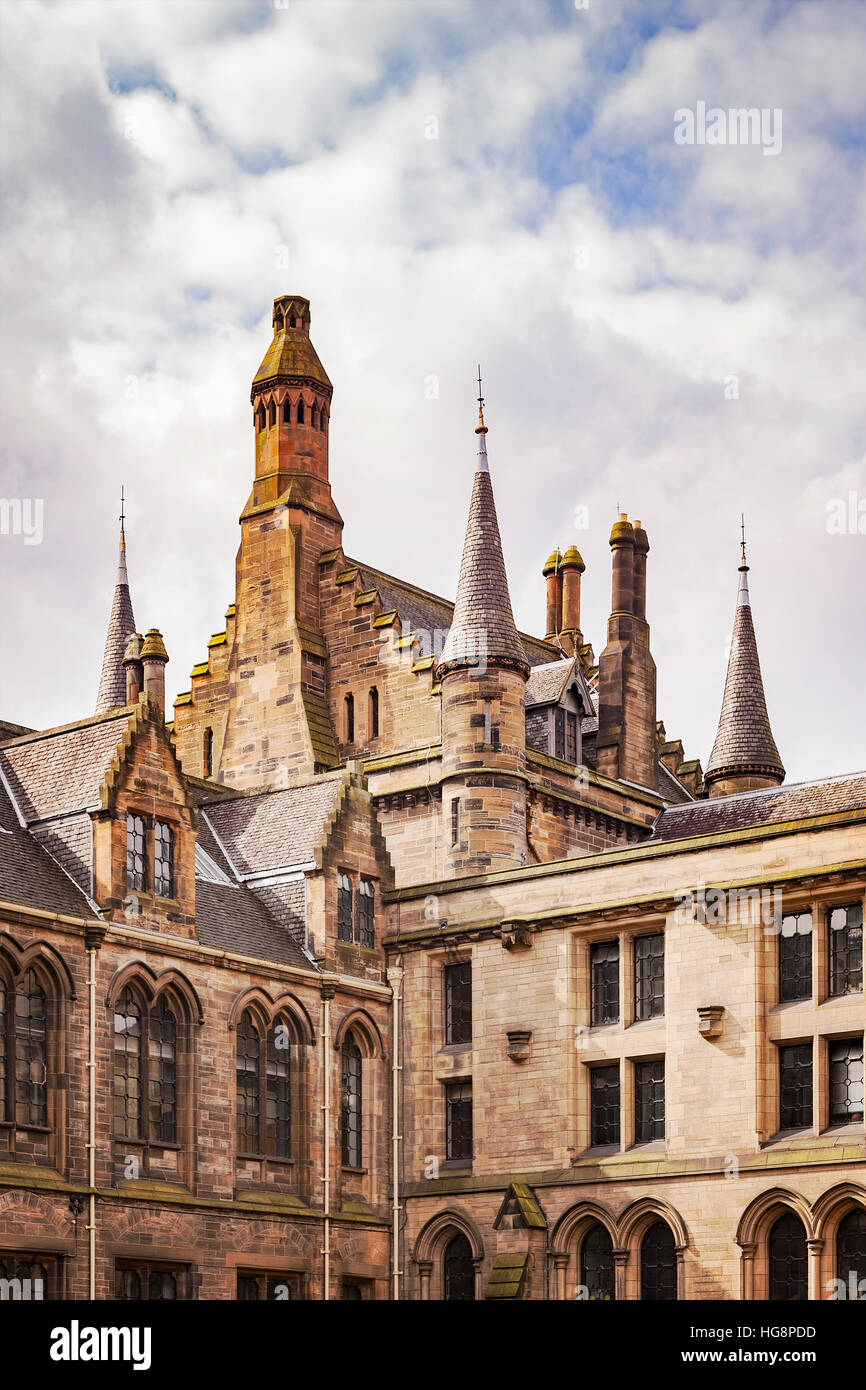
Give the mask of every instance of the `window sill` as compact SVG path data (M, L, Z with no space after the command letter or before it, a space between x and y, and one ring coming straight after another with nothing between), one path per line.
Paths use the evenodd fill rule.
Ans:
M440 1173L447 1172L450 1176L469 1175L472 1173L473 1158L461 1158L459 1159L447 1159L442 1162L439 1167Z
M25 1131L30 1133L50 1135L54 1132L51 1126L34 1125L0 1120L0 1128L19 1131Z
M354 1176L367 1176L369 1171L367 1168L359 1168L345 1165L341 1165L341 1170L343 1174L348 1174Z
M235 1157L239 1160L257 1162L266 1162L284 1167L291 1167L295 1166L295 1159L281 1157L259 1153L244 1153L238 1152Z
M439 1049L439 1055L444 1054L452 1055L470 1051L472 1050L472 1041L453 1043L446 1044Z

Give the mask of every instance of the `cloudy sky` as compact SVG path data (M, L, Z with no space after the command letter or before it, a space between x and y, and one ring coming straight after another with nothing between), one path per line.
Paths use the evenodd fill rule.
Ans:
M0 534L0 717L41 728L92 712L114 576L119 485L127 486L130 570L137 623L164 630L171 695L182 689L232 597L238 517L253 474L249 383L269 342L272 298L290 290L311 298L313 341L335 385L330 470L350 555L452 596L474 463L475 362L484 366L491 465L518 624L544 631L543 561L554 545L577 544L585 558L583 631L601 652L610 593L608 534L617 506L643 521L651 540L649 602L661 718L689 755L707 759L717 723L736 588L740 511L747 515L756 624L773 727L790 782L866 766L866 446L864 442L866 5L724 0L290 0L2 1L0 15L3 186L2 497L44 500L43 544ZM763 108L773 143L678 144L674 111Z

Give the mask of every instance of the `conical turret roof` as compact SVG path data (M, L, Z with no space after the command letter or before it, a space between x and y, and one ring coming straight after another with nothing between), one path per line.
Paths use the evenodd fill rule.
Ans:
M437 669L438 677L460 667L509 666L528 674L530 668L514 621L486 450L486 427L479 411L477 460L452 623Z
M747 577L749 568L743 554L733 632L721 713L716 737L705 774L705 780L712 782L726 776L752 773L778 777L780 783L784 778L785 772L770 726L753 623Z
M124 705L126 701L126 678L123 661L128 638L136 629L129 587L126 560L126 547L124 529L121 524L120 549L117 578L105 646L95 713L99 714Z
M284 379L308 378L330 389L332 385L309 337L310 312L308 300L300 296L286 295L274 301L274 337L254 378L252 388L252 397L267 384Z

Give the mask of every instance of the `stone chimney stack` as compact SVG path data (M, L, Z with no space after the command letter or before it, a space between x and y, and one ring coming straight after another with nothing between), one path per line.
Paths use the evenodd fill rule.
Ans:
M649 628L646 618L646 556L650 545L640 522L632 525L622 512L613 526L610 539L612 554L612 609L608 624L607 644L599 659L599 693L598 772L610 777L623 780L658 791L658 756L656 718L656 669L649 647Z
M160 709L165 712L165 667L169 659L161 634L156 628L148 630L141 648L140 656L142 669L143 691L156 696Z
M576 547L570 546L562 556L560 569L562 578L562 606L561 633L564 647L569 654L574 655L582 644L583 638L580 625L581 617L581 576L585 569L585 564Z
M134 632L129 636L123 660L126 682L126 702L128 704L136 704L143 688L143 677L141 657L142 646L144 640L141 634Z
M545 640L556 640L561 630L562 618L563 590L561 568L562 557L558 548L551 553L545 564L543 574L546 580L546 615Z

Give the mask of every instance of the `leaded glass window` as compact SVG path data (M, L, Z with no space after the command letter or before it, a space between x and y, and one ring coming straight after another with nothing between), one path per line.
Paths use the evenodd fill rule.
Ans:
M156 895L165 898L174 898L174 833L171 827L161 822L156 822L154 829L154 891Z
M342 1068L342 1165L350 1168L361 1168L363 1155L362 1148L362 1053L351 1033L343 1043L341 1055Z
M862 954L863 912L862 903L831 909L828 916L829 952L829 992L832 997L863 991L863 958Z
M301 1279L297 1273L270 1273L263 1271L239 1271L237 1278L237 1301L288 1301L300 1297Z
M677 1265L675 1244L673 1234L667 1224L661 1220L657 1220L647 1230L641 1243L640 1259L641 1269L641 1301L677 1301Z
M291 1156L291 1072L288 1028L284 1022L277 1021L269 1033L267 1059L266 1112L266 1129L264 1151L267 1155L287 1159Z
M175 1143L177 1139L177 1059L178 1029L177 1020L166 996L162 995L147 1019L148 1047L148 1111L150 1139L164 1143Z
M864 1079L863 1034L854 1038L832 1041L829 1045L829 1123L833 1125L862 1122L864 1117Z
M188 1271L184 1266L118 1261L115 1268L115 1299L119 1301L174 1301L188 1297Z
M147 889L146 836L144 820L140 816L129 814L126 819L127 835L126 857L127 861L127 886L130 890L142 892Z
M617 1022L619 1018L619 944L617 940L591 943L590 951L591 1026L597 1026Z
M795 1213L789 1211L777 1219L770 1232L768 1244L769 1268L769 1300L774 1301L804 1301L808 1298L806 1233L802 1223Z
M14 1251L0 1251L0 1301L43 1301L56 1298L60 1295L59 1278L59 1262L55 1257Z
M859 1207L850 1211L839 1224L836 1237L836 1250L837 1278L843 1281L845 1288L845 1297L850 1298L856 1295L858 1301L866 1300L866 1294L860 1292L861 1285L866 1279L866 1210Z
M620 1141L620 1069L617 1064L590 1067L590 1142L592 1146L618 1145Z
M607 1229L598 1222L588 1230L581 1244L580 1261L580 1284L586 1292L584 1296L591 1301L611 1301L615 1299L615 1272L612 1241Z
M15 997L15 1121L20 1126L47 1126L47 999L34 970L28 970L18 984Z
M662 1017L664 1013L664 933L635 937L634 944L634 961L635 1019L639 1021Z
M353 942L353 897L351 880L345 872L339 872L338 877L338 939L347 942Z
M565 759L566 755L566 721L565 717L566 713L562 707L556 707L555 712L554 726L555 728L555 756L561 759Z
M779 939L779 996L781 1003L810 998L812 993L812 916L810 912L783 917Z
M663 1059L635 1063L635 1142L647 1142L665 1138L665 1069Z
M473 1155L473 1119L471 1082L449 1084L445 1086L446 1118L446 1160L470 1160Z
M779 1050L780 1082L780 1129L793 1129L811 1126L813 1118L812 1044L807 1043L781 1046Z
M445 1024L445 1037L446 1045L472 1045L472 969L470 961L444 966Z
M362 878L359 885L357 906L358 910L358 922L359 944L369 949L373 949L375 945L375 892L373 883L369 879Z
M237 1146L239 1153L254 1154L260 1152L261 1083L260 1072L261 1038L248 1010L242 1016L237 1031L236 1072Z
M454 1235L445 1248L443 1262L443 1292L445 1301L471 1301L475 1299L475 1272L471 1246L467 1238L461 1231Z
M569 763L576 764L577 760L577 748L578 744L577 733L577 715L569 710L566 714L566 758Z

